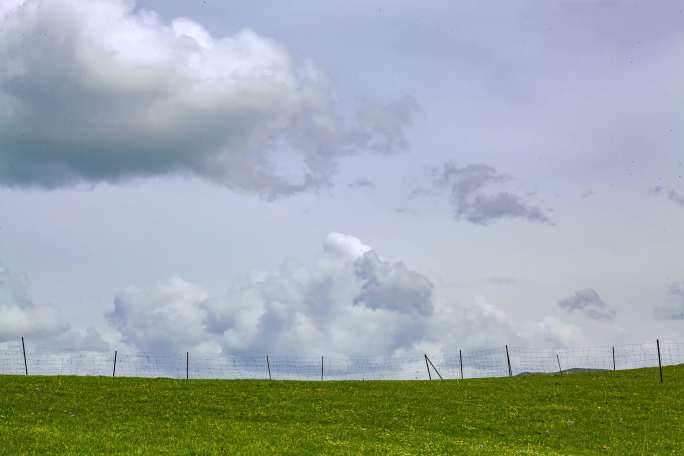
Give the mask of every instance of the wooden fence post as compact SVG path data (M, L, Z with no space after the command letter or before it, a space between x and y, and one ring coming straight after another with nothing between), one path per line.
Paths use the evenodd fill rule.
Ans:
M114 355L113 368L113 372L112 377L115 377L116 370L117 358L117 352L116 349Z
M440 380L443 380L443 378L435 366L426 354L425 353L425 357L426 359L437 374L439 376Z
M21 337L22 345L23 356L25 368L25 375L28 376L27 361L25 347L24 338L23 336Z
M189 352L186 352L186 379L189 379Z
M659 340L657 338L657 347L658 359L659 369L660 379L660 383L663 383L663 377L662 368L661 357Z
M426 354L424 354L424 358L427 371L429 378L429 380L432 380L431 375L430 369L429 368L428 359Z
M507 363L508 365L509 377L512 377L512 371L510 359L508 346L507 345L505 346L506 350Z
M270 356L266 355L267 369L268 367L269 380L272 380L270 366L269 357Z

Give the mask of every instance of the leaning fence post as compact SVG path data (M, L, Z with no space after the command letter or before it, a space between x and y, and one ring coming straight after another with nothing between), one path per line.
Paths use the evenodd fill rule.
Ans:
M321 356L321 381L325 380L324 379L324 358L325 357Z
M115 377L116 370L117 356L117 352L116 349L114 355L113 368L113 372L112 377Z
M186 352L186 379L189 379L189 352Z
M509 377L512 377L512 371L510 359L508 346L507 345L505 346L506 350L507 363L508 365Z
M559 370L559 375L563 376L562 375L562 371L561 366L559 359L559 355L557 354L556 354Z
M462 356L462 352L459 348L459 353L460 369L461 379L465 378L464 377L463 372L463 363Z
M428 359L426 354L424 354L424 358L428 375L429 376L429 380L431 380L431 374L428 362Z
M24 339L23 335L21 338L22 344L23 357L24 361L25 369L25 375L28 376L27 362L26 355Z
M662 368L661 357L659 340L657 338L657 347L658 359L659 369L660 379L660 383L663 383L663 377Z
M437 369L434 364L425 353L425 357L426 359L437 374L439 376L440 380L443 380L443 378Z
M613 345L612 350L613 369L615 371L616 369L615 352L615 348Z
M270 366L269 357L270 356L266 355L267 369L268 367L269 380L272 380Z

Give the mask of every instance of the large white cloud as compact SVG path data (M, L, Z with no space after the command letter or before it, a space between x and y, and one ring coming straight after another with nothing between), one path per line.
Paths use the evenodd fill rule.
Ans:
M574 327L554 318L518 325L505 313L481 297L465 304L439 295L430 279L399 262L389 262L356 237L333 232L326 237L321 253L308 266L285 261L277 271L256 275L221 296L212 296L200 287L175 278L150 289L129 289L117 296L114 309L107 317L113 327L121 333L122 340L137 349L145 351L205 351L230 353L331 354L348 355L392 355L427 350L434 352L456 352L461 347L487 347L507 343L529 343L561 345L578 341L579 331Z
M28 0L8 2L0 10L0 185L56 187L84 182L118 181L134 177L176 174L200 176L233 189L271 197L329 185L337 157L365 150L388 153L407 147L404 127L410 123L418 105L410 97L385 105L365 103L349 116L341 115L328 79L310 62L298 62L282 46L247 29L230 36L214 37L199 24L183 17L166 24L152 12L136 10L133 0ZM272 157L275 150L289 155L286 166Z

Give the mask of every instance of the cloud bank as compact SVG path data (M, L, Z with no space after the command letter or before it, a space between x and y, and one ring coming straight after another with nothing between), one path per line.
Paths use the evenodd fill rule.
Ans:
M324 240L321 253L307 266L287 261L275 271L255 275L223 295L212 296L200 287L180 279L172 279L148 289L131 288L119 294L108 317L110 323L121 335L122 341L138 350L154 352L165 351L183 352L187 350L229 354L266 353L280 354L395 355L429 348L433 351L457 351L459 347L479 347L497 344L534 342L544 344L561 345L578 340L578 329L550 316L537 322L518 325L504 312L482 299L463 303L441 297L430 279L400 262L390 262L354 236L331 232Z
M616 313L614 309L604 302L598 293L593 289L583 289L577 291L571 296L559 301L559 307L569 312L573 312L577 311L594 320L610 320L614 319Z
M168 175L198 176L234 190L258 194L270 198L330 185L337 158L367 150L385 154L403 150L409 145L404 131L418 109L416 101L408 97L385 105L364 101L350 116L341 113L329 80L310 62L300 62L278 43L245 29L231 36L215 37L194 21L180 17L167 24L153 12L136 10L133 0L27 0L4 3L0 11L0 186L55 188L83 183L116 182L132 178ZM289 156L284 165L274 158L275 152Z

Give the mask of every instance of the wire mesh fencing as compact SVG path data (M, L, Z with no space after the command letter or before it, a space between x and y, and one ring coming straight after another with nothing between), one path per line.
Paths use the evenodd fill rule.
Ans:
M331 356L235 355L191 353L150 353L126 351L85 351L53 350L43 347L35 347L21 340L0 343L0 375L67 375L193 379L260 379L283 380L420 380L432 378L454 379L500 377L533 374L562 374L580 371L610 371L684 364L684 343L661 341L651 343L601 347L563 348L534 348L509 346L480 350L462 350L436 355L418 353L405 356Z

